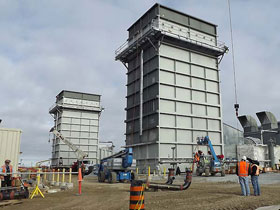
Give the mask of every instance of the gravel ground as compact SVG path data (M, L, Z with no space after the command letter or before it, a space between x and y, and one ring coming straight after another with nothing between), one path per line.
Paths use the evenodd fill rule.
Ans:
M207 177L203 176L199 176L193 175L193 182L229 182L238 183L238 177L235 175L232 174L222 177L219 175ZM280 173L275 173L269 172L271 173L265 173L260 175L259 178L259 183L262 184L268 185L271 184L280 184ZM162 177L160 176L154 176L153 178L152 176L152 181L158 181L162 180ZM176 180L180 181L178 182L183 182L183 181L185 177L183 176L176 176ZM249 178L249 182L251 182L250 180Z
M194 180L200 182L233 182L238 183L238 177L235 175L226 175L225 177L221 177L218 175L217 175L213 177L194 177ZM261 174L259 177L259 183L262 184L266 184L264 185L271 184L280 184L280 173L264 173L266 174Z
M275 205L280 205L280 174L274 174L270 173L261 175L261 196L250 196L246 197L240 196L241 193L240 186L237 182L237 177L234 175L226 175L226 177L200 177L193 177L193 181L189 189L182 191L159 191L155 192L149 191L145 191L145 209L149 210L180 209L197 209L210 210L214 209L233 210L257 209L259 207ZM51 194L46 194L44 199L36 196L33 200L25 199L21 205L8 206L3 208L5 210L17 210L26 209L33 210L37 209L44 210L104 210L112 209L121 210L127 210L129 206L129 183L123 183L112 184L104 183L98 183L95 177L86 177L83 183L82 196L75 196L78 190L75 185L73 190ZM179 182L183 180L183 177L177 179Z

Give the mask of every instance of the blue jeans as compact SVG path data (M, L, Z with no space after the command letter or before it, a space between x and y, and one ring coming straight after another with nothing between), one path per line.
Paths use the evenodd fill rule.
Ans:
M260 195L260 189L258 179L259 176L251 176L251 180L253 187L254 191L254 195L256 196Z
M240 177L239 175L239 182L241 186L242 194L244 196L249 196L250 194L249 181L248 177Z

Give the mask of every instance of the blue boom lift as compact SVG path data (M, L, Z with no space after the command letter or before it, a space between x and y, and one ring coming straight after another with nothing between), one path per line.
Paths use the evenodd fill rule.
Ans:
M126 148L126 149L119 152L115 154L102 159L101 159L98 170L98 181L101 182L105 182L107 179L109 183L124 182L125 180L129 180L129 181L133 180L137 178L135 173L130 172L136 168L136 161L137 160L133 159L133 155L132 148Z
M200 151L199 157L199 161L197 162L197 166L196 175L201 176L203 172L204 174L205 172L205 176L209 176L211 172L212 177L213 176L217 173L221 173L221 176L225 176L225 170L223 164L223 162L221 156L218 156L221 158L218 158L215 152L212 144L211 141L208 136L207 136L203 138L199 138L198 142L196 143L199 145L206 145L209 147L210 151L209 152L208 151L209 155L205 155L201 152Z

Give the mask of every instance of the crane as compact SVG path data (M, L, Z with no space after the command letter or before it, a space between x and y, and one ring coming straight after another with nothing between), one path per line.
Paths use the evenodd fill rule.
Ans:
M110 182L108 183L114 183L118 181L122 182L126 180L132 180L137 179L137 175L130 170L137 168L136 167L136 161L133 157L133 153L132 148L126 148L126 149L119 152L110 156L104 158L100 160L100 162L98 170L98 181L101 182L105 182L106 179Z
M36 167L40 167L42 163L48 162L52 161L49 159L45 160L44 160L36 162Z
M58 138L61 140L72 149L77 157L78 161L83 161L84 158L89 156L88 155L88 154L83 151L78 147L73 144L72 142L67 139L59 132L53 127L50 131L51 132Z
M50 131L51 132L58 138L61 140L72 149L77 157L78 168L80 168L84 159L89 156L88 155L88 154L83 151L78 147L73 144L72 142L67 139L59 132L53 127ZM89 174L92 170L92 169L91 167L89 170Z

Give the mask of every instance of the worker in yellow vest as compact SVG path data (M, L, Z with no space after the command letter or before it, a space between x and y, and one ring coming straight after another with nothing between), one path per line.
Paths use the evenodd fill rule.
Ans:
M246 161L246 156L243 156L241 160L241 161L238 162L236 168L236 173L239 178L239 182L241 186L242 194L244 196L250 196L249 180L248 177L251 172L250 164L247 162Z
M8 160L5 160L5 164L1 167L0 171L1 187L7 187L11 186L12 177L13 169L12 165L9 163L12 161Z

